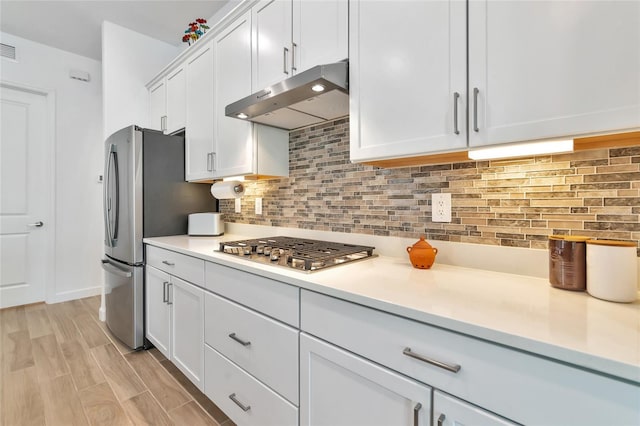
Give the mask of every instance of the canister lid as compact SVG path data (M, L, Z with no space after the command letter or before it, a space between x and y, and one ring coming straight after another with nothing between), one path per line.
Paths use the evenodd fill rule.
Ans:
M592 239L585 242L588 244L592 244L609 246L626 247L636 247L637 243L627 241L605 240L598 240Z

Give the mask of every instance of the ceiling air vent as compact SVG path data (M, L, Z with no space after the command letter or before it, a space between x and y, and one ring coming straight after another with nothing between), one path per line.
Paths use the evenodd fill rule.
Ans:
M14 60L16 59L16 50L15 46L8 45L3 43L0 43L0 49L1 47L0 56L2 57Z

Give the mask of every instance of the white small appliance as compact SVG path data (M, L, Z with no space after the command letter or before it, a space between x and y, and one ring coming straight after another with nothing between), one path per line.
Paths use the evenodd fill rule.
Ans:
M222 220L222 214L218 212L209 212L205 213L199 213L189 214L188 219L188 235L193 236L219 236L224 234L224 223Z

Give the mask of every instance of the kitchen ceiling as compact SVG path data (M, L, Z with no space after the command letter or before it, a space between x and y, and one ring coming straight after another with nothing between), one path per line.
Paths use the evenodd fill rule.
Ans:
M241 0L221 0L179 1L146 0L138 1L116 0L104 1L94 0L39 1L24 0L1 0L0 5L0 29L5 32L37 42L98 60L101 60L101 23L106 20L176 46L182 44L181 38L188 24L197 18L208 19L228 3L239 3Z

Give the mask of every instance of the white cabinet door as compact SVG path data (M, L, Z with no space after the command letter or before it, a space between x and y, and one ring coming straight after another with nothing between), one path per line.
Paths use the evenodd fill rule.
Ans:
M188 102L186 106L185 159L185 180L190 181L209 179L213 177L213 141L214 135L213 112L214 99L213 78L213 45L209 43L193 56L188 59L186 68L187 78L186 90Z
M318 65L337 62L348 58L348 0L293 0L293 32L292 59L294 66L293 73L298 73Z
M163 131L165 130L166 110L166 85L164 79L149 89L149 117L148 128Z
M433 425L442 426L510 426L515 424L495 415L437 390L434 390L433 407Z
M263 0L252 8L253 44L253 64L254 68L253 79L253 90L258 91L291 76L291 49L292 27L292 0Z
M163 355L169 359L171 358L171 307L169 303L169 298L170 276L166 273L147 265L145 268L146 272L145 283L145 307L146 337Z
M251 68L251 13L247 12L216 37L214 41L214 82L215 106L213 119L215 134L214 177L226 177L253 173L254 141L252 134L252 123L225 116L225 106L251 94L251 81L252 77Z
M186 89L186 80L184 67L180 67L167 76L166 83L166 98L167 102L166 107L167 112L166 133L173 133L185 127L185 109L187 104Z
M407 378L345 351L302 333L300 340L300 425L364 426L413 425L426 426L430 424L431 402L431 388Z
M566 1L471 1L469 5L469 69L470 113L469 146L476 146L634 128L640 127L640 2ZM477 99L473 98L477 88Z
M203 290L176 277L171 277L172 282L170 299L172 304L173 312L172 341L172 361L202 392L204 389L204 294Z
M350 125L351 161L358 161L415 156L430 153L459 150L466 147L466 3L462 1L379 1L357 0L350 2Z

